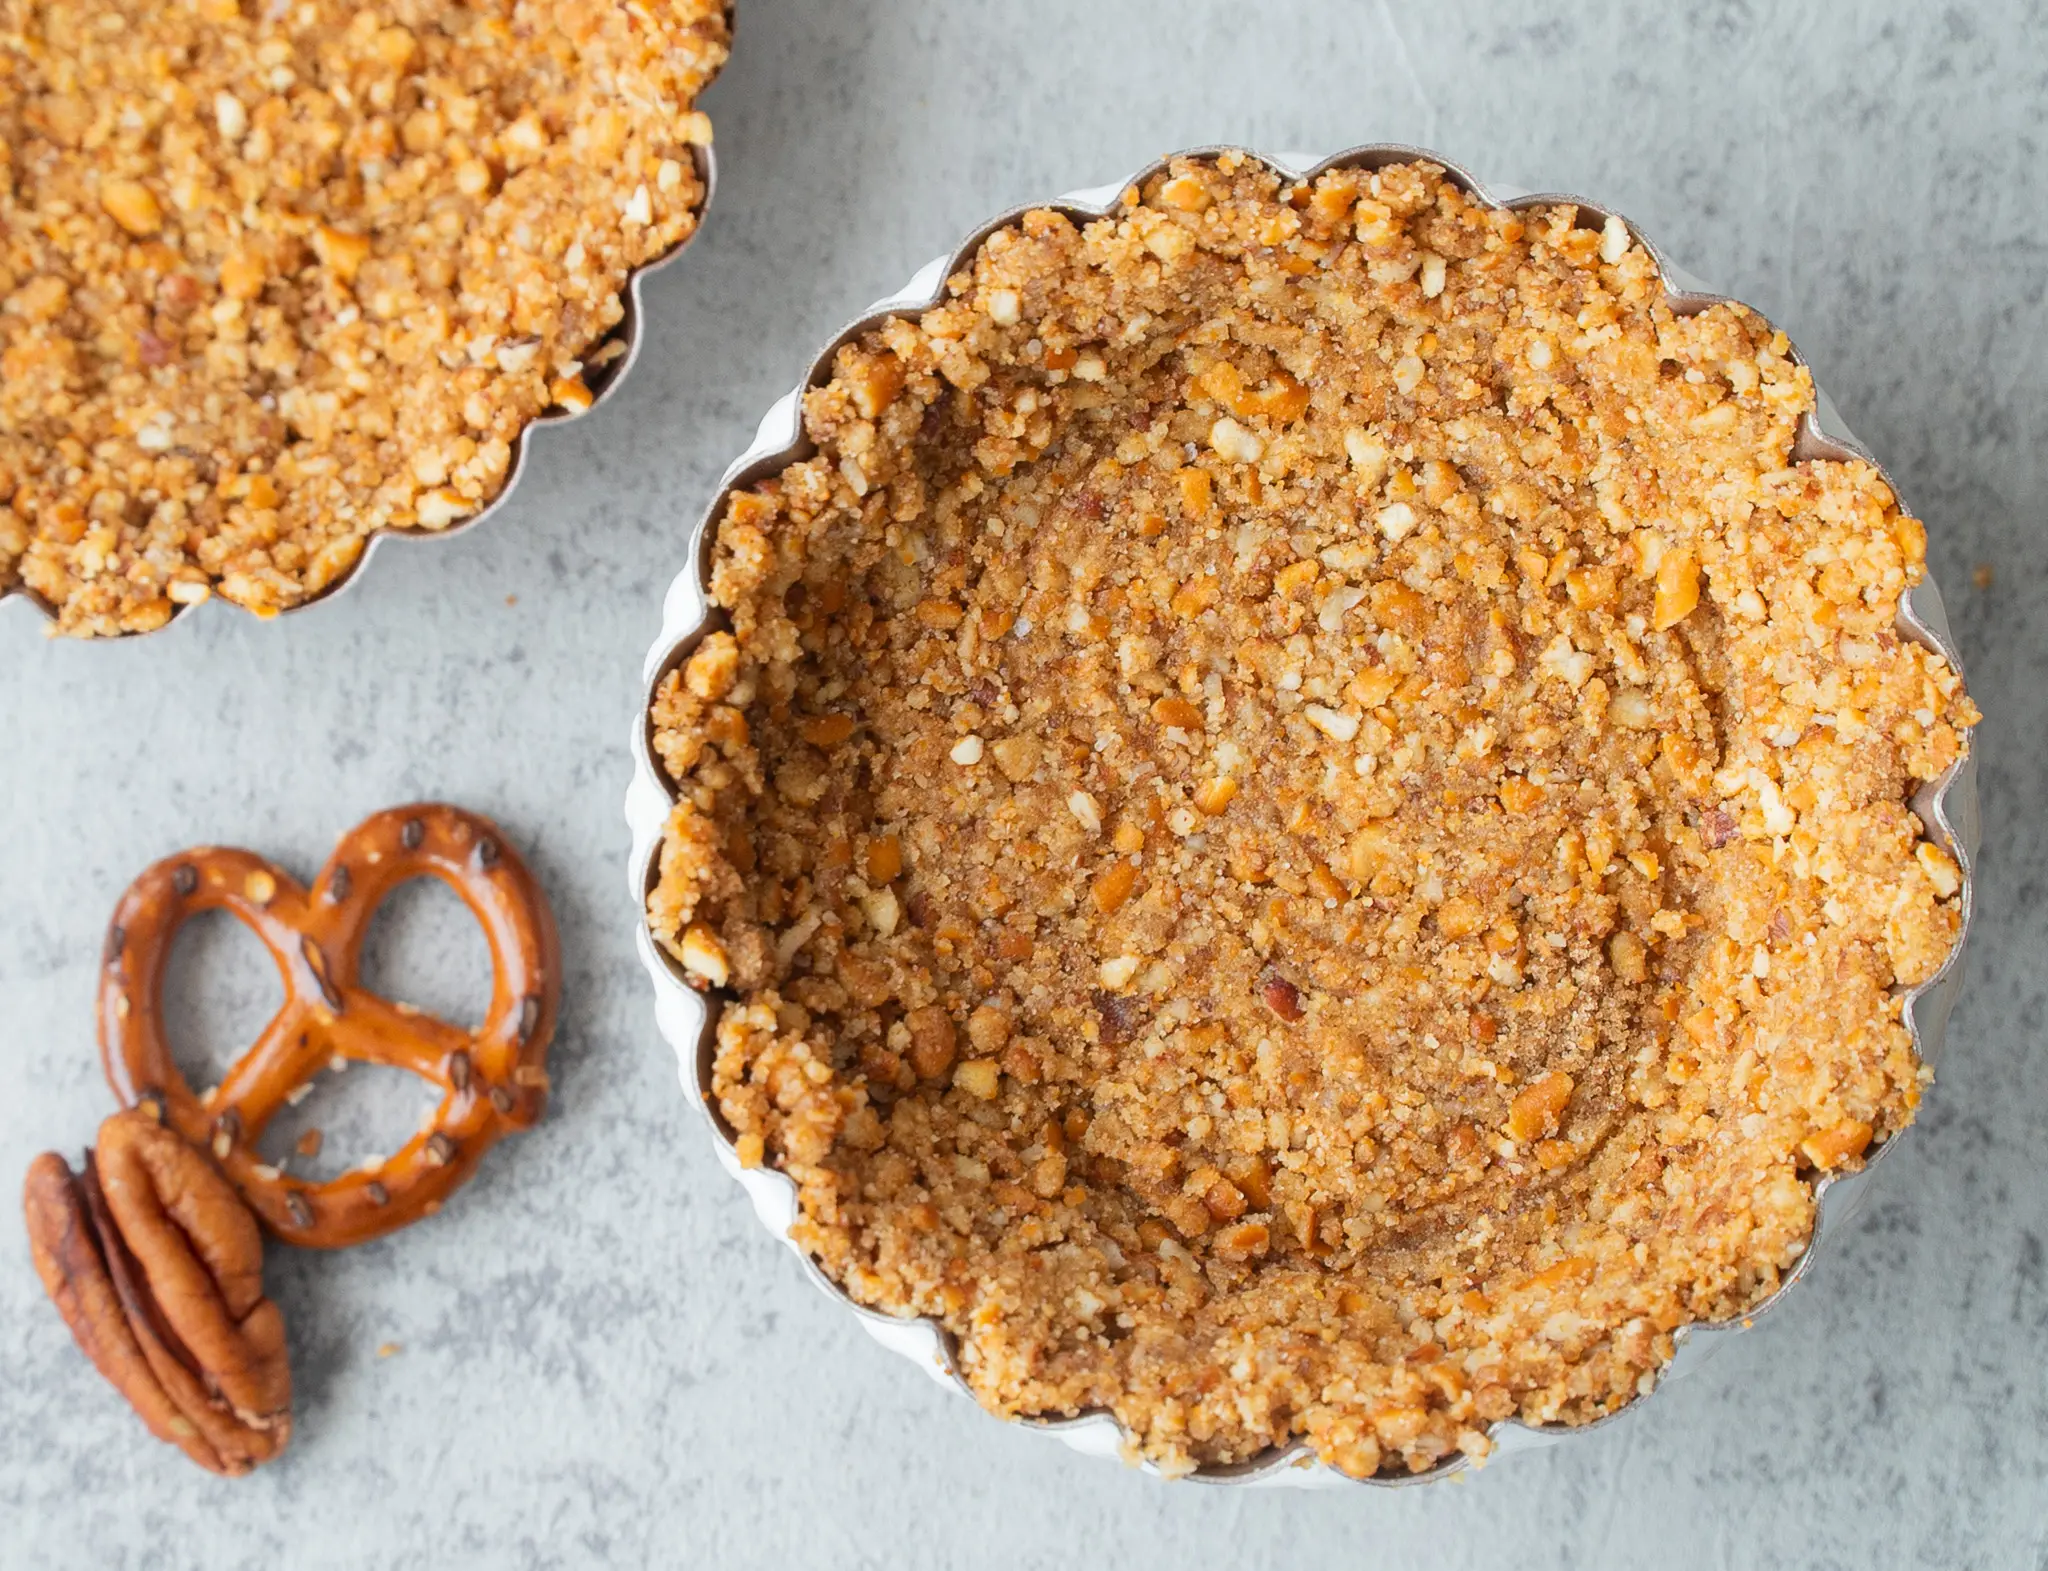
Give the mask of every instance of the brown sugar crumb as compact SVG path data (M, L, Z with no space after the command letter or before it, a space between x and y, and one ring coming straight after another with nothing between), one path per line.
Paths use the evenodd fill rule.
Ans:
M1793 461L1794 428L1815 395L1783 336L1739 305L1675 317L1647 252L1566 206L1515 214L1480 208L1429 165L1329 173L1303 186L1232 154L1180 163L1085 228L1041 210L994 234L919 321L892 320L847 347L804 411L817 454L731 500L716 531L712 598L728 617L659 688L655 745L679 790L648 915L655 935L721 1004L713 1088L747 1161L779 1167L800 1189L796 1238L861 1304L943 1323L981 1400L1004 1415L1109 1410L1167 1471L1245 1459L1297 1437L1355 1476L1486 1452L1491 1421L1585 1422L1649 1389L1687 1322L1737 1315L1774 1289L1810 1239L1817 1175L1850 1168L1912 1118L1921 1081L1896 989L1928 980L1956 940L1959 873L1907 808L1912 789L1955 763L1977 714L1944 661L1894 631L1899 596L1923 575L1924 535L1867 464Z
M724 60L729 36L722 0L493 0L459 9L417 1L20 0L0 28L0 593L25 587L56 609L58 631L86 635L147 631L215 592L265 616L305 600L345 576L377 529L442 530L475 513L502 488L519 432L547 408L588 408L628 273L691 235L705 194L695 156L711 130L692 102Z

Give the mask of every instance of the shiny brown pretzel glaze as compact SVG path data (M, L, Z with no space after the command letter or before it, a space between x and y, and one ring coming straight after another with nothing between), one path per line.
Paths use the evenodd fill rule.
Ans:
M444 804L417 804L379 812L345 836L309 890L266 859L236 848L201 848L165 859L147 870L122 897L109 929L99 989L100 1044L108 1079L125 1105L156 1096L173 1128L211 1152L223 1171L274 1234L297 1245L338 1248L380 1236L436 1211L500 1135L530 1126L541 1114L548 1085L544 1059L556 1020L560 983L559 942L550 910L536 881L491 821ZM162 977L175 933L190 915L215 907L230 911L262 940L280 970L286 1001L253 1046L203 1098L194 1094L173 1061L162 1022ZM439 1086L444 1094L431 1122L373 1171L358 1169L321 1184L290 1177L265 1164L255 1148L266 1125L288 1098L336 1057L406 1069ZM493 960L493 993L487 1017L474 1034L358 986L360 946L379 903L399 884L424 874L438 877L460 896L484 929Z
M262 1237L255 1218L202 1152L156 1120L154 1103L110 1116L78 1175L54 1152L32 1163L24 1187L25 1220L37 1273L83 1351L138 1412L152 1432L213 1472L237 1476L278 1455L289 1439L291 1386L282 1316L262 1292Z

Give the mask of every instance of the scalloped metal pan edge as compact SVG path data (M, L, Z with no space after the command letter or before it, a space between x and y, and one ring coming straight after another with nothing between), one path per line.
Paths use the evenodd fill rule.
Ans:
M1181 157L1241 153L1292 179L1311 178L1333 168L1375 168L1416 158L1439 164L1476 200L1514 210L1570 202L1595 219L1618 216L1657 262L1675 308L1688 313L1734 297L1715 293L1675 264L1622 213L1574 195L1484 185L1458 164L1424 148L1385 143L1363 145L1320 159L1220 146L1189 149L1151 162L1129 179L1010 210L983 224L951 252L922 267L901 291L872 305L825 344L798 385L768 409L750 446L728 466L711 502L688 535L687 563L665 594L662 628L644 663L642 700L631 740L634 770L624 805L633 843L628 868L638 954L655 986L657 1026L678 1056L682 1085L706 1120L719 1161L744 1188L762 1224L794 1253L811 1283L853 1313L870 1335L972 1401L947 1333L932 1320L894 1318L855 1304L788 1235L796 1212L796 1187L773 1169L743 1169L710 1098L711 1011L652 940L644 920L645 898L654 883L661 833L674 798L650 750L651 702L657 684L717 624L707 597L711 533L729 495L810 454L801 426L801 395L826 380L837 349L890 316L914 316L938 303L950 278L990 234L1034 208L1050 207L1083 222L1108 215L1123 192ZM1962 873L1961 928L1948 960L1934 977L1905 994L1903 1016L1921 1060L1933 1067L1941 1055L1974 908L1974 865L1980 837L1973 750L1917 793L1912 804L1935 841L1956 858ZM1866 1196L1874 1169L1906 1132L1871 1153L1860 1173L1817 1182L1814 1236L1778 1289L1738 1318L1682 1326L1657 1386L1702 1364L1727 1339L1769 1313L1804 1279L1827 1239L1840 1232ZM1299 1442L1233 1466L1200 1468L1188 1476L1199 1483L1293 1487L1399 1487L1445 1479L1470 1465L1459 1453L1420 1473L1355 1480L1320 1462ZM1900 600L1895 623L1902 635L1937 651L1961 674L1962 666L1932 574ZM1012 1420L1089 1455L1127 1459L1133 1450L1113 1416L1095 1411L1070 1418ZM1852 434L1816 383L1818 411L1804 420L1794 446L1797 457L1857 458L1873 464L1898 496L1890 475ZM1496 1456L1592 1433L1638 1413L1655 1389L1600 1419L1581 1425L1531 1425L1512 1418L1490 1426Z

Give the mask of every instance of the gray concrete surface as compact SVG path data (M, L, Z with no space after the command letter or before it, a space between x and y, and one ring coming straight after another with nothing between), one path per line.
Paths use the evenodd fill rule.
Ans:
M651 287L647 355L620 399L575 429L543 435L516 505L458 541L386 551L348 597L277 625L213 613L166 637L109 648L50 644L22 605L0 610L0 1176L49 1144L77 1149L106 1109L89 1012L99 933L120 887L157 855L204 840L253 845L308 873L360 815L410 796L448 797L498 816L552 889L568 953L556 1102L543 1128L494 1152L478 1181L432 1224L338 1257L274 1251L270 1281L290 1320L301 1416L288 1459L246 1482L215 1483L148 1439L76 1352L31 1277L18 1212L0 1206L0 1563L8 1567L1043 1566L2048 1566L2048 1177L2043 1177L2048 983L2048 503L2047 11L2035 0L1972 4L1446 4L1081 0L742 0L738 56L715 90L720 201L694 251ZM633 951L620 810L639 663L687 521L763 409L839 322L993 210L1115 176L1170 147L1229 139L1319 151L1383 137L1433 144L1491 178L1595 194L1627 211L1678 258L1788 327L1924 517L1978 700L1986 835L1979 926L1943 1078L1842 1250L1767 1326L1612 1430L1424 1492L1299 1495L1162 1486L992 1422L868 1342L758 1229L682 1101ZM179 959L175 1017L195 1060L221 1059L262 1014L268 980L234 933L204 926ZM406 899L380 939L378 973L393 989L454 1012L481 996L482 948L442 900ZM418 1093L356 1077L351 1110L321 1113L340 1159L411 1120Z

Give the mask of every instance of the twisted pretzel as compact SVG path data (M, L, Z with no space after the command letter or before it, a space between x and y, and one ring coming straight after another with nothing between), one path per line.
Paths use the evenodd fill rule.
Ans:
M163 860L143 873L120 900L108 934L98 992L102 1060L116 1095L126 1106L155 1099L171 1127L212 1154L227 1177L274 1234L297 1245L339 1247L375 1238L435 1212L500 1135L532 1125L542 1111L549 1082L543 1062L556 1020L560 982L559 942L540 887L491 821L447 805L419 804L381 812L346 834L309 890L264 858L236 848L202 848ZM172 1060L162 1022L162 978L174 935L190 915L213 908L229 910L263 942L282 975L286 1001L253 1046L204 1099L195 1095ZM263 1164L254 1147L279 1107L335 1057L407 1069L442 1088L432 1121L373 1171L358 1169L321 1184L305 1181ZM438 877L461 897L484 930L493 959L493 995L485 1022L473 1033L359 987L359 951L373 914L395 886L423 874Z
M236 1476L275 1456L290 1438L290 1385L282 1314L262 1293L262 1238L254 1216L203 1154L140 1108L110 1116L78 1175L55 1153L44 1153L31 1165L23 1191L27 1230L37 1272L81 1348L156 1434L211 1471Z

